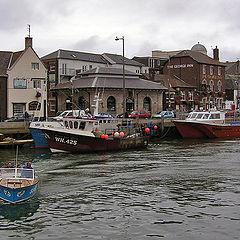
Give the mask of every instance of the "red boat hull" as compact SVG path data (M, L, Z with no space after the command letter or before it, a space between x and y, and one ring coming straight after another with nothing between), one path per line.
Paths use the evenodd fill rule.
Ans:
M179 132L183 138L223 138L240 137L240 123L224 124L215 124L198 122L176 121L174 123Z
M120 138L104 139L96 137L92 137L79 135L62 132L47 130L43 130L47 140L50 148L56 150L77 153L97 152L102 151L115 151L129 149L142 149L147 147L148 143L148 137L126 138Z
M183 138L207 138L206 134L199 129L198 126L198 125L192 123L192 122L174 121L174 123L177 129L182 137Z

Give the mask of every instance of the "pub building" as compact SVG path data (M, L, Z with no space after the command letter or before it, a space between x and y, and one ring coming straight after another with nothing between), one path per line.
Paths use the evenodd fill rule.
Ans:
M176 109L188 110L190 102L192 110L200 110L221 109L225 108L225 64L219 61L219 49L216 47L213 51L213 58L208 56L206 48L202 45L198 43L191 48L191 50L184 50L173 56L169 58L169 61L165 65L163 69L163 73L172 76L176 76L178 77L188 84L194 87L194 92L192 92L191 97L185 90L181 90L180 94L180 98L178 102L176 102Z

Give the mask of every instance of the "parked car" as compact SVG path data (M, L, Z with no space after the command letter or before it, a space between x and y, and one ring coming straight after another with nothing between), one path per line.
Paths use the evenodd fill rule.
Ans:
M33 120L33 116L32 115L28 115L27 119L25 115L26 114L15 114L15 116L5 120L5 122L18 122L31 121Z
M173 111L162 111L158 113L153 115L152 118L175 118L175 115Z
M226 110L225 115L225 117L235 117L233 116L237 117L240 116L240 114L239 110Z
M131 118L150 118L151 116L151 115L150 111L144 110L135 110L131 112L128 117Z
M100 113L96 116L93 117L97 118L115 118L113 114L109 113Z

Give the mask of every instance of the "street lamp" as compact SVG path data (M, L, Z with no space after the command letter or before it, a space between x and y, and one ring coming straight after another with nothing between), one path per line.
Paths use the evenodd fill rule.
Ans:
M124 36L120 37L122 38L116 37L115 39L116 41L121 40L122 40L123 44L123 55L122 53L123 57L123 116L124 118L126 114L126 110L125 97L125 66L124 51Z

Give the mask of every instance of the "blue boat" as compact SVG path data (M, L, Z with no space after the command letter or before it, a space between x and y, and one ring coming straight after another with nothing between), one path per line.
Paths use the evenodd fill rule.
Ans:
M37 190L37 187L39 182L39 178L37 174L35 173L34 169L20 168L0 168L0 199L1 199L10 203L13 204L28 200L34 196Z

